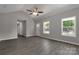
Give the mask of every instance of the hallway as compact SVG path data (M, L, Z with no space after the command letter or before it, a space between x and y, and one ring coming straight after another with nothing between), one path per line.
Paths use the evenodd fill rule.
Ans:
M9 40L1 41L0 44L0 54L3 55L74 55L75 53L75 55L79 54L79 46L77 46L65 43L52 40L45 39L40 37L30 37L28 38L20 37L17 39Z

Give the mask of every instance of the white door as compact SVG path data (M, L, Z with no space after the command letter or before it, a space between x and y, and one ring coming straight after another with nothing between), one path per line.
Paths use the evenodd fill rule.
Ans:
M40 36L40 24L36 24L36 36Z

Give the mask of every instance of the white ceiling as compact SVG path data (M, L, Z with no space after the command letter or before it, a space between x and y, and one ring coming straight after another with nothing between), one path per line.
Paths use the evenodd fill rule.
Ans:
M24 5L16 4L0 4L0 13L4 13L17 11L21 9Z
M32 8L37 7L45 13L41 14L39 15L41 16L48 13L53 12L53 14L61 11L62 9L62 11L71 9L79 7L79 5L75 5L65 4L0 4L0 13L6 13L10 12L21 11L19 10L26 12L27 12L26 9L34 9Z
M35 4L37 5L33 4L24 4L26 5L22 4L1 4L0 7L0 13L4 13L16 11L20 10L31 9L34 7L37 7L41 9L42 10L46 11L46 12L52 9L61 8L59 7L67 6L65 5L59 5L55 4L57 5L53 5L41 4Z

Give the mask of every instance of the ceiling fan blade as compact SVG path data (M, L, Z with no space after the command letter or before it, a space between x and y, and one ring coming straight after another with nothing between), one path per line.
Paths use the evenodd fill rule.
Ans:
M37 12L38 10L38 8L34 8L33 11L33 12Z
M39 8L36 8L36 12L38 9Z
M33 12L31 10L27 9L27 11Z
M38 13L43 13L43 11L38 11Z
M34 13L29 13L29 15L33 14Z

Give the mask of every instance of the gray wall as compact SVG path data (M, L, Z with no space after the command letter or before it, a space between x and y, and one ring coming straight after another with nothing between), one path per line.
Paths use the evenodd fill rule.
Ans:
M16 14L12 13L13 14L7 13L9 14L0 14L0 41L3 40L15 38L17 38L17 26L16 21L17 23L16 18L17 20Z
M35 30L34 32L35 27L34 26L34 22L30 14L29 16L26 12L21 11L17 14L18 16L18 20L26 20L26 37L33 36L35 35Z
M39 23L41 24L40 29L40 36L43 37L48 38L54 40L62 41L74 44L78 44L79 46L79 8L77 8L72 10L71 10L60 13L53 16L52 15L42 19L39 18L39 21L37 18L36 23L36 24ZM61 33L61 20L62 18L73 17L71 16L76 16L76 22L77 22L76 26L77 24L76 29L76 34L77 32L76 36L77 35L76 37L62 36ZM43 27L42 26L44 21L45 21L48 20L50 21L50 34L49 35L43 34ZM63 10L63 9L62 8L62 10ZM52 12L51 11L51 13L52 13Z
M28 16L26 23L26 35L27 37L36 35L34 33L34 27L35 29L34 24L35 26L33 19L32 18Z
M18 11L18 12L7 13L1 14L0 15L0 41L3 40L12 39L17 38L17 20L26 20L26 25L25 25L25 22L24 24L25 26L23 28L25 28L25 27L26 26L26 27L27 28L23 30L23 34L27 36L26 37L32 36L36 35L34 33L34 22L32 18L25 14L25 12ZM26 32L26 33L25 34L25 32Z

